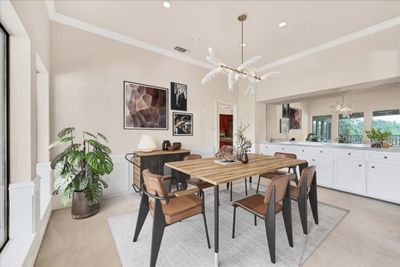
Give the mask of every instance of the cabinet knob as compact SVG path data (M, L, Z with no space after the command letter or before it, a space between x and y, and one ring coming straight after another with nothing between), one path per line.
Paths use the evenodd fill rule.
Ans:
M304 152L304 149L301 151Z
M323 153L322 149L320 152L321 153Z
M371 166L372 169L375 169L375 166Z
M312 159L312 161L315 161L315 159Z
M362 164L358 164L359 167L362 167Z
M351 154L349 151L348 155L350 156Z
M385 156L384 155L384 159L387 159L389 157Z

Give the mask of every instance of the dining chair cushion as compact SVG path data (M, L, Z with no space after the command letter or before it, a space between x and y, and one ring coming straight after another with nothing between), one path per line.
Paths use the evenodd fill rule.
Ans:
M239 206L244 209L261 217L265 217L266 215L268 203L264 203L264 195L259 194L256 194L249 196L233 202L232 205L235 206ZM275 211L276 213L280 212L282 208L281 204L277 203L275 203Z
M269 172L261 174L259 175L262 177L269 179L271 179L279 175L282 175L288 173L284 171L276 171L274 172Z
M296 186L292 185L290 186L291 188L291 197L292 199L297 201L299 199L300 195L300 188Z
M187 195L189 196L184 196L170 199L169 203L162 206L165 219L166 224L172 224L198 214L202 213L202 200L195 195Z

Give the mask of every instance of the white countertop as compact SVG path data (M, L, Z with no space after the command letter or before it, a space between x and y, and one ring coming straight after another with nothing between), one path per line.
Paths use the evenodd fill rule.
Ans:
M288 141L286 142L282 142L266 143L266 145L270 144L271 145L285 145L302 146L306 146L322 148L343 149L347 149L364 150L368 151L385 152L400 152L400 147L382 148L373 148L368 144L355 144L333 143L311 142L299 141Z

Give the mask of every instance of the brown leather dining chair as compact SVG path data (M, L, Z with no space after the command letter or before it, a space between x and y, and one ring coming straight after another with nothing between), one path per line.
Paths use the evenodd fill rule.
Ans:
M291 185L291 196L292 200L297 201L304 235L308 233L307 218L307 199L309 199L310 204L315 224L318 224L318 209L317 194L316 171L316 166L310 166L302 170L301 176L297 186Z
M200 190L200 194L204 194L202 190L210 187L213 187L213 185L200 179L195 177L192 177L186 181L188 185L189 184L195 186ZM183 160L194 160L203 158L200 156L202 155L193 154L189 154L191 155L185 156Z
M204 193L201 198L195 195L200 190L196 188L168 193L164 183L164 178L168 178L163 176L151 173L147 168L143 173L144 182L143 193L140 206L133 241L136 242L149 211L153 217L153 223L151 249L150 266L152 267L156 265L158 255L165 227L193 216L202 214L205 228L208 248L211 248L209 238L206 219L204 201Z
M287 172L278 170L274 172L269 172L261 174L259 176L257 184L256 192L257 194L259 190L260 180L261 178L265 178L270 179L274 178L276 176L281 175L287 173L291 173L289 172L293 171L294 176L292 176L297 185L298 181L296 167L297 166L292 166L294 167L289 167ZM274 157L284 158L297 159L297 158L296 154L279 152L274 153Z
M264 221L271 262L276 263L275 250L275 220L276 214L282 211L287 236L290 247L293 247L292 221L290 191L290 178L291 174L286 173L273 178L265 194L266 195L256 194L236 201L232 204L234 208L233 219L232 238L235 238L236 207L240 207L254 215L255 226L257 217L261 217Z

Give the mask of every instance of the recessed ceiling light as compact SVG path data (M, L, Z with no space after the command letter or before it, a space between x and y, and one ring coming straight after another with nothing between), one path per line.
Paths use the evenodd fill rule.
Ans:
M193 40L194 42L198 42L199 40L199 38L198 37L194 37Z
M163 1L162 4L163 7L168 9L169 8L171 7L171 2L169 1Z
M287 22L283 21L278 24L279 28L283 28L287 26Z

